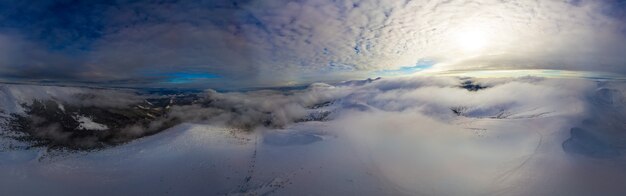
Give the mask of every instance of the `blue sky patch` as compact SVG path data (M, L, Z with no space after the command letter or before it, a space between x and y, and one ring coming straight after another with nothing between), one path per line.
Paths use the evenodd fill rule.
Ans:
M212 79L221 78L221 76L215 74L209 73L198 73L180 72L177 72L173 73L164 74L167 78L165 82L165 83L178 84L194 82L195 81L205 79Z
M405 66L401 67L398 69L389 70L385 70L377 72L377 74L384 75L392 75L390 76L399 75L406 75L411 74L432 68L435 63L434 61L428 60L420 60L415 64L411 66Z

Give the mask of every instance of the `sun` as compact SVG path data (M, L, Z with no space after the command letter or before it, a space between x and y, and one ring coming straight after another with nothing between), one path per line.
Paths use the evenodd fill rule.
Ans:
M468 30L463 30L456 33L455 37L456 39L456 43L461 50L465 52L476 52L480 51L486 47L488 39L486 33L483 31L479 29L466 29Z

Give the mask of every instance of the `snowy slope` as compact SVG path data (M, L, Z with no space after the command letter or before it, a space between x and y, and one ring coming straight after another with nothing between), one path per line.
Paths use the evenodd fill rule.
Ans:
M297 119L303 115L299 103L304 103L304 111L319 111L309 118L323 118L315 115L326 112L324 120L294 121L280 127L258 126L251 130L239 129L212 121L181 124L159 133L105 149L73 152L49 151L45 147L15 150L2 149L0 156L0 190L3 195L295 195L306 193L312 195L583 195L626 195L626 144L625 84L617 82L599 82L580 80L534 79L491 82L489 88L472 91L457 87L453 79L432 80L428 79L394 80L380 80L342 86L316 85L302 91L286 93L267 92L219 94L223 102L242 108L256 108L260 111L273 111L279 120ZM257 111L225 120L249 120ZM183 111L196 115L206 111L185 107ZM466 108L460 116L452 110L459 105ZM507 113L500 118L491 117L503 111Z

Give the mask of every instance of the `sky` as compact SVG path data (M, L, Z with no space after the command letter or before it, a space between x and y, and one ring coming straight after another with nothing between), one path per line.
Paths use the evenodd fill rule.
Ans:
M0 82L69 83L109 86L238 88L272 86L285 86L371 77L404 75L417 73L460 72L479 70L521 70L538 69L626 74L626 1L622 0L558 0L544 1L482 0L414 1L337 0L263 1L247 0L225 1L100 1L50 0L32 1L6 0L0 3Z

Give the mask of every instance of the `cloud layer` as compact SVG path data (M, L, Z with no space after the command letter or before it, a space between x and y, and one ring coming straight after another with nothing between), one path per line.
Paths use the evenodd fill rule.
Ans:
M245 92L218 92L210 90L197 94L189 94L182 97L146 94L138 94L132 91L122 91L65 87L52 87L24 85L9 85L1 87L0 113L10 121L15 113L14 125L27 124L26 130L21 130L19 126L6 128L37 135L42 129L59 134L47 134L42 139L50 140L63 146L74 147L74 141L93 141L78 146L88 148L118 144L138 138L157 133L174 125L184 122L201 123L236 128L249 131L262 127L269 128L281 128L296 123L310 121L325 121L352 116L352 113L384 113L393 116L398 113L420 114L449 123L457 118L484 119L529 119L553 116L569 116L586 114L587 98L596 86L591 81L570 79L546 79L530 77L515 79L489 79L474 81L450 77L414 77L408 78L349 81L335 84L315 83L304 89L288 90L261 90ZM74 128L83 124L73 120L86 118L109 129L86 131ZM623 103L619 86L611 96L617 96L617 102ZM482 87L471 89L472 85ZM361 123L344 123L348 125ZM601 99L614 99L610 97Z

